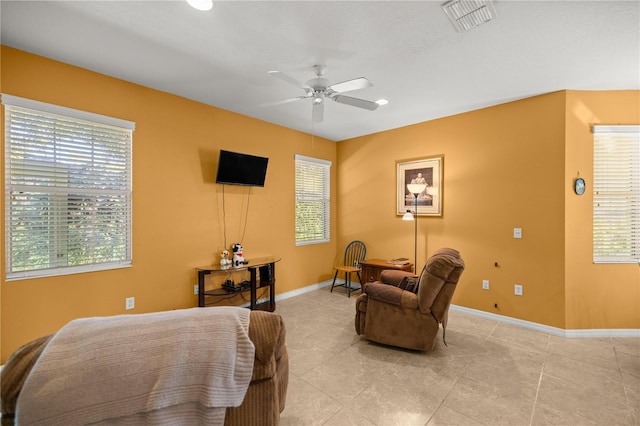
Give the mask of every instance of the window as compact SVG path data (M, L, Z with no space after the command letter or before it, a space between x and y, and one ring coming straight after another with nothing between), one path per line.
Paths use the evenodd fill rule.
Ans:
M296 220L296 246L302 245L326 242L330 241L330 172L331 162L303 156L295 155L295 190L296 202L295 206Z
M5 244L7 280L58 275L131 266L132 177L131 167L132 133L136 124L126 121L2 94L2 102L5 106Z
M594 126L594 178L593 215L594 263L640 263L640 126Z

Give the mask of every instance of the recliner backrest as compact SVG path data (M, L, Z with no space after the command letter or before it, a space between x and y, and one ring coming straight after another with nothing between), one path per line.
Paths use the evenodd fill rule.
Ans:
M426 314L432 312L438 321L442 322L450 304L456 285L464 269L465 265L457 250L446 248L437 251L430 257L424 267L420 277L420 282L418 290L418 305L421 312Z

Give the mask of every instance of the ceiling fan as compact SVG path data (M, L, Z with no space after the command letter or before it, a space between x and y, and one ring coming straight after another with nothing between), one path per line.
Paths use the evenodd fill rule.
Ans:
M297 87L301 88L305 91L305 95L279 101L262 104L262 106L270 106L283 104L297 101L305 99L312 99L312 122L320 122L323 120L324 108L325 99L331 99L336 102L373 111L380 105L378 103L358 98L343 95L342 93L367 88L373 86L369 80L363 77L357 78L334 84L330 84L329 80L323 77L326 67L323 65L315 65L313 68L316 74L316 78L311 79L304 83L298 81L292 77L279 71L268 71L269 74Z

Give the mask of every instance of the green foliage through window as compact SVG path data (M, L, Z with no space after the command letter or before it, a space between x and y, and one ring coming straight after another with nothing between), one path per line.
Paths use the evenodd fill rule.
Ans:
M594 171L593 194L593 243L594 263L640 263L640 126L594 126Z
M329 241L330 237L330 169L331 163L327 161L296 155L295 160L295 192L296 200L295 207L296 219L295 223L296 229L296 245L302 245Z
M132 200L131 169L132 127L122 127L47 111L47 109L77 112L80 116L87 113L2 95L5 108L6 230L7 279L54 275L127 266L131 264L131 204ZM23 105L45 106L44 110L25 107Z

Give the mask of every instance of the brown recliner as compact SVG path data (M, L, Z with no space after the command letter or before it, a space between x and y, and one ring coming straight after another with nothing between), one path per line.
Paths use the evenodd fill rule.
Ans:
M227 407L224 422L224 426L235 426L254 425L275 426L280 423L280 413L284 411L289 377L289 362L285 339L286 331L282 318L279 314L263 311L251 311L248 334L255 348L255 355L251 380L242 404L237 407ZM48 335L29 342L14 352L2 369L0 376L0 397L2 417L2 426L13 426L16 408L24 383L36 362L53 336ZM116 418L113 422L118 423Z
M450 248L444 248L435 252L427 261L419 277L408 272L393 270L386 270L381 273L381 281L365 284L363 292L356 301L356 309L355 326L357 334L362 335L367 339L376 342L410 349L426 351L434 348L439 325L443 324L443 342L446 328L449 307L457 283L464 269L465 265L458 251Z

